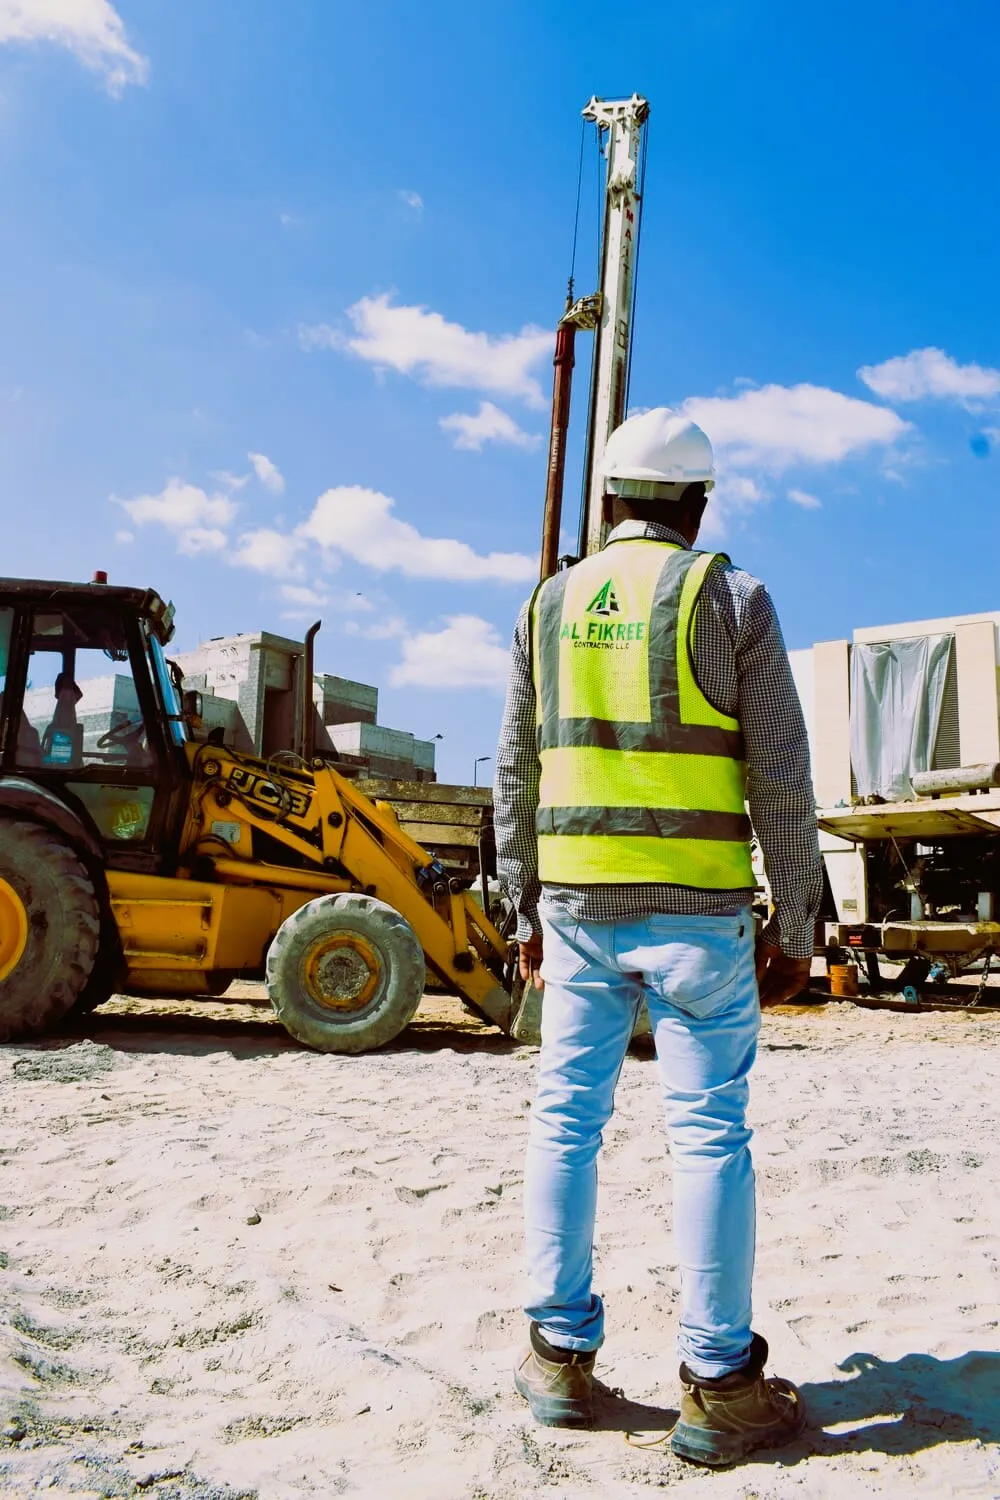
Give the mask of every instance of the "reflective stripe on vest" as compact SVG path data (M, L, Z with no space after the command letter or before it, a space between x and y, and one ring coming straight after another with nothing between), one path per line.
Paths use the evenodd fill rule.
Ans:
M536 593L530 612L532 663L538 709L538 742L542 771L537 823L540 879L546 883L572 884L661 882L707 889L753 888L746 812L743 739L737 720L716 710L701 691L691 664L690 644L697 604L708 572L719 554L695 553L668 543L632 538L618 542L547 581Z

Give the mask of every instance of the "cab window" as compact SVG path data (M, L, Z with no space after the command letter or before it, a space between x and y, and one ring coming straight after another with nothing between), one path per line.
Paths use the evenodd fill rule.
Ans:
M111 612L92 605L40 609L34 613L22 719L15 758L18 765L68 771L91 767L142 768L152 762L133 674L124 622Z
M181 746L188 740L188 734L182 713L182 704L161 644L155 637L151 637L149 642L154 674L168 722L170 738L173 744Z
M2 728L3 716L2 712L4 695L13 627L13 609L4 606L0 611L0 728Z
M13 624L13 610L9 607L2 607L0 611L0 693L2 693L5 687Z
M12 642L15 613L11 607L2 607L0 611L0 727L3 722L3 702L7 685L7 678ZM37 734L22 711L14 737L16 742L16 755L19 765L31 768L41 763Z

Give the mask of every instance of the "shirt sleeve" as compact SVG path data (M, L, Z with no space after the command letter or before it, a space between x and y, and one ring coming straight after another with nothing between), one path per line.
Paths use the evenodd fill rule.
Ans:
M737 713L746 744L748 804L751 820L760 843L775 912L764 930L763 937L792 958L811 958L815 939L814 930L822 899L823 883L807 731L776 612L764 585L757 584L748 597L735 641Z
M536 700L528 644L528 608L525 604L518 619L512 643L510 673L506 703L495 759L494 794L494 821L497 849L498 878L517 915L516 938L523 942L541 931L537 908L540 892L538 873L536 822L541 770L537 747Z

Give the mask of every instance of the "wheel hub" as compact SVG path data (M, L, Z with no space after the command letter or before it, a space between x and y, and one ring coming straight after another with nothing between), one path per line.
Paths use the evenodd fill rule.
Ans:
M316 943L307 956L305 966L305 976L309 992L315 1001L326 1008L342 1012L354 1012L364 1009L376 992L382 972L382 966L377 952L371 944L357 933L339 933L325 938Z
M5 880L0 877L0 981L5 980L21 960L27 941L29 923L26 909L17 891Z

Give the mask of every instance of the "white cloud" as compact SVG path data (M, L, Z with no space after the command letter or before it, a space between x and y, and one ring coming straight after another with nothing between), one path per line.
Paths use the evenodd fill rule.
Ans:
M230 493L238 491L245 487L249 480L250 475L236 475L227 470L210 471L210 477L223 486Z
M173 477L157 495L142 495L126 500L111 497L135 526L160 525L173 535L182 554L193 555L232 548L229 563L278 579L289 579L285 594L287 602L312 607L327 601L344 610L369 611L375 607L358 591L343 590L340 602L293 582L302 576L308 555L322 548L322 564L328 569L337 568L343 555L378 572L394 570L414 578L474 582L526 583L534 579L538 565L532 557L514 552L479 553L459 539L425 537L416 527L394 515L395 500L376 491L355 485L330 489L320 496L308 518L290 530L283 530L280 516L275 525L242 530L231 541L229 531L239 509L231 493L211 492Z
M857 456L873 447L890 445L911 430L911 426L888 408L807 383L786 387L773 384L756 389L745 389L735 397L694 397L685 402L683 410L705 430L717 451L733 468L761 468L773 473L800 464L828 464Z
M351 589L328 590L321 584L317 583L311 586L283 585L280 590L281 596L297 608L284 614L284 618L313 618L317 609L347 617L336 627L343 633L379 639L386 638L405 632L405 623L395 618L381 618L375 625L364 627L353 616L374 614L377 606L359 591Z
M121 545L128 545L134 542L134 534L130 531L126 529L120 529L114 533L114 540Z
M137 528L152 524L161 525L176 536L179 550L187 556L211 550L220 550L228 543L224 529L234 520L237 507L229 495L218 493L209 494L204 489L172 477L162 491L154 495L142 495L130 500L116 500Z
M723 498L732 505L737 507L748 508L768 498L768 493L758 482L748 476L725 471L720 477L712 493L715 498Z
M386 640L404 637L410 632L407 621L402 616L389 616L370 625L363 625L355 620L348 620L344 627L347 633L369 640Z
M443 630L422 632L403 640L402 659L389 673L392 686L415 686L436 689L485 688L501 692L505 689L509 673L509 654L495 626L475 615L458 615L447 618Z
M231 560L234 565L244 567L273 576L293 575L301 570L299 555L302 545L301 541L296 535L280 532L272 528L260 528L242 533L238 539L236 549Z
M286 584L282 586L280 591L282 596L287 602L309 608L320 608L328 603L329 597L325 592L313 587Z
M409 208L418 214L422 212L424 208L424 200L418 192L406 189L399 189L397 193L398 198Z
M455 413L441 418L438 425L446 432L454 434L453 444L456 449L480 452L486 442L493 442L515 446L527 450L535 449L541 440L541 435L527 433L505 412L489 401L482 401L476 414Z
M751 509L755 506L770 499L770 493L761 483L747 475L723 468L719 473L704 516L700 536L702 543L718 543L726 537L728 520L734 515Z
M716 456L718 479L705 515L703 539L715 543L725 536L730 519L772 498L774 478L792 469L831 466L878 450L880 461L905 460L907 449L896 445L915 432L913 426L888 407L808 383L789 386L770 384L759 388L743 378L736 394L690 398L682 404L683 411L702 426L712 441ZM804 508L817 508L821 502L803 487L787 490L790 499Z
M279 494L283 493L285 488L285 480L277 467L265 454L250 452L248 456L259 482L272 493Z
M148 79L149 61L129 45L122 19L109 0L0 0L0 44L46 42L66 48L85 66L103 74L108 91L117 96L127 84L144 84Z
M875 393L890 401L914 401L931 398L950 399L962 402L994 398L1000 395L1000 370L971 363L962 366L940 348L926 347L872 366L864 366L858 372L859 378Z
M492 552L483 556L464 543L455 539L424 537L415 527L393 515L395 501L382 493L358 486L345 486L327 490L318 500L309 518L296 529L298 537L316 542L329 551L340 552L378 571L398 570L411 577L473 581L526 582L534 578L538 566L533 558L517 553Z
M202 553L222 551L228 544L227 534L218 528L194 527L181 532L178 539L178 550L185 555L194 556Z
M408 632L408 626L406 620L400 616L390 616L370 626L364 628L363 633L368 639L380 640L405 637Z
M522 400L541 408L545 403L538 380L530 372L553 348L554 334L529 324L517 334L496 336L470 331L421 306L394 306L388 294L362 298L346 312L355 332L349 336L327 325L303 326L299 329L300 343L306 350L328 348L348 351L374 365L391 368L437 387L459 387Z

